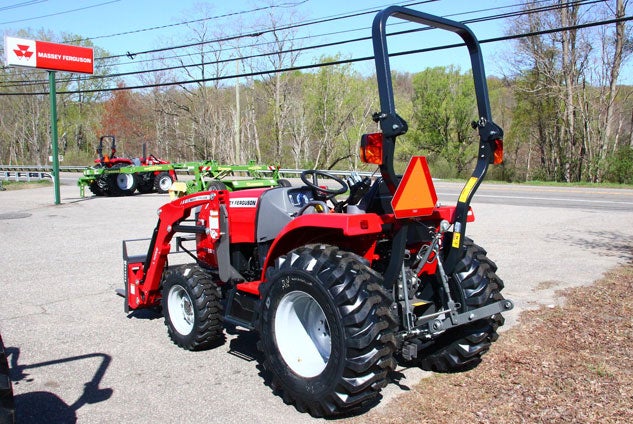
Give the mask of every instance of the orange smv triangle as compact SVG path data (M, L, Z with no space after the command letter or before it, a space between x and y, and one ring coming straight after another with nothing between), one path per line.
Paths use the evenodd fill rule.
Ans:
M428 216L432 213L437 202L437 197L428 166L426 158L422 156L413 156L410 161L391 202L395 217L399 219L423 216Z

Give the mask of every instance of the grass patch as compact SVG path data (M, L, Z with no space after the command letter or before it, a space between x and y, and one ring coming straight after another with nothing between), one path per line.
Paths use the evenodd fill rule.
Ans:
M610 183L601 183L579 182L570 183L562 182L535 181L534 181L528 181L524 182L515 182L515 184L523 185L536 186L570 187L593 188L604 188L627 189L633 189L633 185L628 184Z
M46 180L40 180L27 182L25 181L10 181L3 180L1 183L2 188L8 191L17 190L36 188L44 187L48 187L53 185L52 181Z

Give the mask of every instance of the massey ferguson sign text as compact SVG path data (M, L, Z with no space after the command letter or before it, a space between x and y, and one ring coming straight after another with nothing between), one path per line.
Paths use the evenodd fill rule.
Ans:
M46 42L42 41L30 40L9 37L5 37L5 45L6 61L7 65L29 67L50 70L93 74L93 49L84 47Z

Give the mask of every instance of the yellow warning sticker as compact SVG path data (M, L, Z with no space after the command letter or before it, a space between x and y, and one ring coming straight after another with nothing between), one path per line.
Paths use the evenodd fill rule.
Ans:
M460 244L461 237L461 233L457 232L456 232L454 233L453 234L452 247L455 248L459 248Z
M478 180L479 179L475 177L471 177L462 190L462 191L459 197L459 202L463 202L462 203L466 202L469 196Z

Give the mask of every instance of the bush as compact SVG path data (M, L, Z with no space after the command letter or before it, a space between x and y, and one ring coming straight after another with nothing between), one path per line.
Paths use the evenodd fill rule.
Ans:
M625 146L627 147L621 147L609 160L606 172L604 178L605 182L610 182L624 184L633 184L633 147Z

